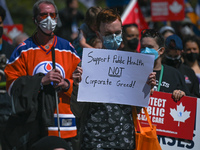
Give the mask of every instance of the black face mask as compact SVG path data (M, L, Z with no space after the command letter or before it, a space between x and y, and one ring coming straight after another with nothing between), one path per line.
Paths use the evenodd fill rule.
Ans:
M185 55L187 60L191 62L194 62L198 59L199 55L198 53L194 53L190 52L192 53L186 53Z
M136 38L134 38L130 40L127 40L128 47L132 49L132 50L136 50L138 45L139 40Z
M181 57L179 56L175 58L172 58L168 56L165 56L165 60L167 65L177 68L182 62L181 59Z
M0 27L0 39L2 37L3 33L3 27Z

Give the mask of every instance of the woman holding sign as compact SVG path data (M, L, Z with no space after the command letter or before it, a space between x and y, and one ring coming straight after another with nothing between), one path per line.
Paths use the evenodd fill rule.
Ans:
M164 45L164 40L160 33L152 29L146 29L142 31L141 36L141 53L147 54L151 54L155 55L154 70L155 73L156 71L156 86L154 86L154 90L163 92L172 93L172 94L174 101L177 101L181 99L181 97L185 96L186 95L190 95L190 93L185 83L183 75L177 70L175 68L165 65L161 64L162 56L165 50Z

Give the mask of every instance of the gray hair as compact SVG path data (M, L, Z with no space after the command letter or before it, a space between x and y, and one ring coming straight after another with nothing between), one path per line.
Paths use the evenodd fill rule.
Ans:
M35 20L38 15L39 15L40 11L39 5L42 3L51 4L54 6L56 14L57 12L58 14L58 10L53 0L39 0L34 4L33 9L33 16Z

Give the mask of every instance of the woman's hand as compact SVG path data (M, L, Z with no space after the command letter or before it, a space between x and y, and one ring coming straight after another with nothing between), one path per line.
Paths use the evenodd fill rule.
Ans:
M151 86L151 89L150 94L152 95L154 90L153 89L153 88L156 84L156 72L151 72L146 83Z
M174 90L172 94L172 98L173 98L175 102L179 101L182 97L186 95L184 91L178 90Z

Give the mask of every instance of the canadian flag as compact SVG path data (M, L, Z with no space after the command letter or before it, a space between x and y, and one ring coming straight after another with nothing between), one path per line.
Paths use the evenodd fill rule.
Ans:
M144 18L142 13L139 7L137 0L131 0L128 5L126 9L124 11L121 17L122 23L122 25L132 24L134 23L138 25L138 28L140 32L140 34L143 29L147 29L149 28L147 23ZM140 52L140 44L138 44L137 51Z
M144 29L148 29L148 25L145 20L141 11L138 4L137 0L131 0L128 5L127 7L124 11L121 17L122 21L122 25L130 24L134 23L138 25L139 30L142 31Z

